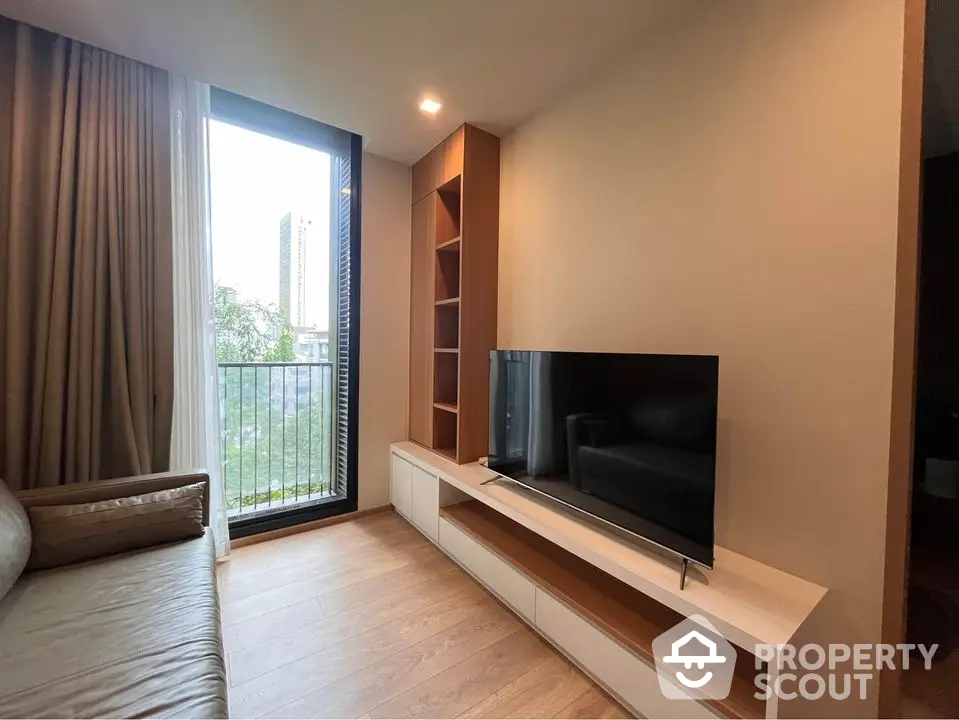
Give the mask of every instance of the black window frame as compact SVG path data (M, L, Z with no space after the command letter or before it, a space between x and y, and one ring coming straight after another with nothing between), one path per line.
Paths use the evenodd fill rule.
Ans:
M284 508L267 514L247 516L239 515L228 522L231 540L356 511L358 507L358 431L359 398L361 209L362 165L362 136L216 87L210 86L211 118L329 153L333 157L347 158L349 193L341 191L348 199L349 236L348 247L348 312L349 318L346 371L345 401L346 405L345 496ZM337 451L334 442L332 466L337 467ZM331 196L337 193L336 187L331 184ZM340 380L334 377L334 388ZM334 416L338 408L334 402Z

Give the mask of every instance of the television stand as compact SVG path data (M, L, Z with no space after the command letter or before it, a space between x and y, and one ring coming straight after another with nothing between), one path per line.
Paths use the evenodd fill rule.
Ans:
M490 485L502 480L509 483L514 483L517 487L542 496L545 503L555 503L567 508L570 512L585 516L596 522L609 526L616 532L635 538L637 542L653 545L660 551L675 557L680 561L680 575L679 582L681 591L685 589L688 570L690 562L695 562L669 549L653 543L645 538L613 524L601 518L592 515L553 496L541 492L535 488L521 483L506 475L498 474L495 470L491 470L485 462L481 461L477 464L494 474L479 483L480 487Z
M825 641L812 635L809 618L826 593L826 589L717 546L714 567L707 577L684 573L683 564L638 546L578 515L517 490L512 483L488 482L490 471L479 464L459 465L412 442L400 442L391 446L391 500L396 510L529 625L627 707L641 716L684 718L779 718L779 699L757 699L756 675L768 672L773 683L780 663L756 661L756 645L780 646L792 642ZM654 665L653 640L691 615L702 615L738 650L730 696L721 700L669 700L662 695ZM676 569L680 572L682 589L676 587Z

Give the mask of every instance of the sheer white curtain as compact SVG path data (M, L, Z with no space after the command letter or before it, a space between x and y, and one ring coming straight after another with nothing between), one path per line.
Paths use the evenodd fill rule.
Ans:
M173 211L174 357L174 394L171 463L171 469L203 468L209 473L211 485L211 526L216 541L217 557L229 553L229 539L220 444L220 414L213 313L212 246L210 232L208 125L210 106L209 86L191 79L171 76L170 87Z

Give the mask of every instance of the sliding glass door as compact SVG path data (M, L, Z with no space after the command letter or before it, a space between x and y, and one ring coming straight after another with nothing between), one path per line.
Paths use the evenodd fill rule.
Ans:
M231 534L235 537L356 509L356 450L358 358L359 181L361 142L358 136L216 88L211 93L210 154L214 297L224 473Z

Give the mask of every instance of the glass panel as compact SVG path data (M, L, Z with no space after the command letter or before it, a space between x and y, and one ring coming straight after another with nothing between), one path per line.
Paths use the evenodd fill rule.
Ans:
M254 512L280 509L335 496L337 485L333 478L334 370L330 339L336 337L334 241L331 243L332 157L326 152L221 120L210 123L211 200L217 357L220 365L223 452L229 509L234 517Z

